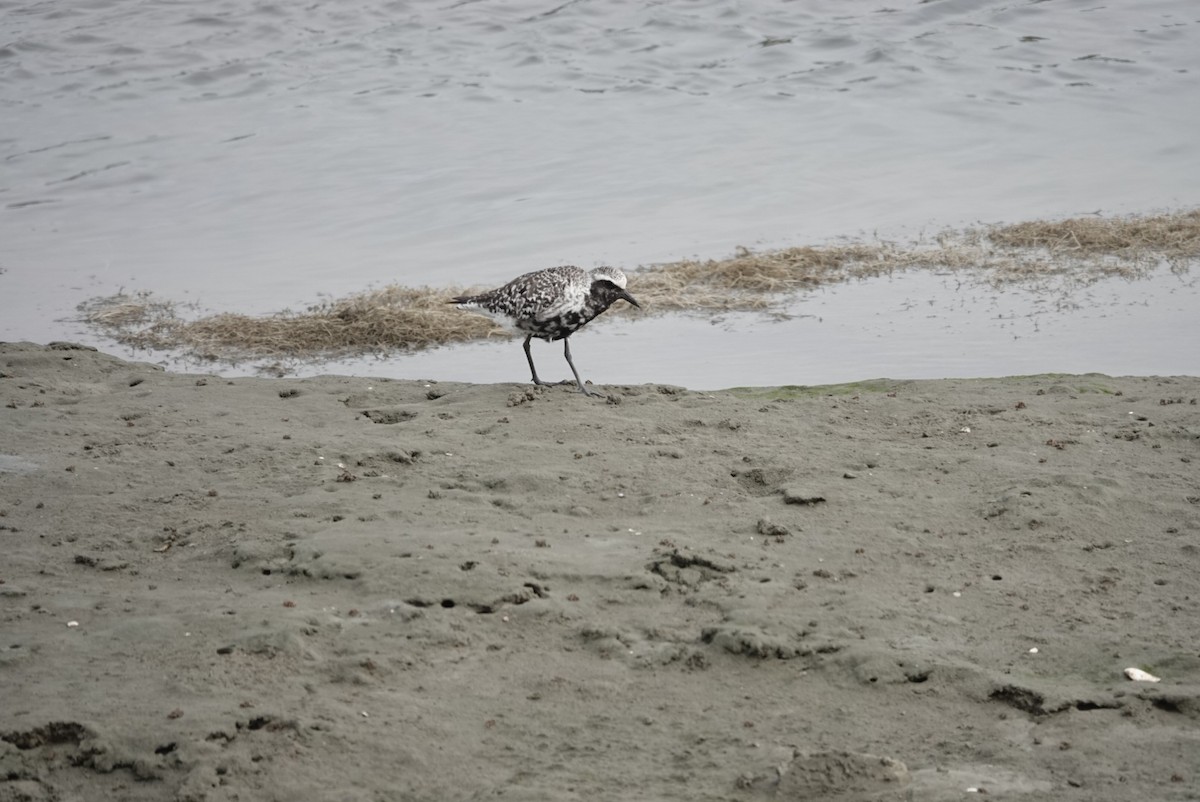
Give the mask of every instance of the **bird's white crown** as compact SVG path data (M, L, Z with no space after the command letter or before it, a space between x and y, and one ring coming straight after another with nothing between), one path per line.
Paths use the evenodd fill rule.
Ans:
M602 279L610 281L621 289L625 289L627 285L627 277L620 268L604 266L591 270L589 274L593 282Z

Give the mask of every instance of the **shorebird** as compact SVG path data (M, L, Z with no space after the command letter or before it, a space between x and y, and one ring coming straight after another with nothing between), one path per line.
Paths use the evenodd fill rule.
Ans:
M568 338L587 323L610 307L616 300L624 300L640 309L640 305L626 290L627 278L619 268L603 267L588 271L572 266L560 266L527 273L500 287L478 295L457 297L447 302L487 315L506 328L525 334L524 349L535 385L550 385L538 377L530 349L531 338L536 337L550 342L561 339L564 343L564 354L575 378L579 391L588 396L601 396L585 387L572 360Z

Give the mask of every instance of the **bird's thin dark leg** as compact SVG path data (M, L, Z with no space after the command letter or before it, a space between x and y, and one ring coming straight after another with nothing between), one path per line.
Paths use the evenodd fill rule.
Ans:
M531 370L532 380L535 385L547 385L551 383L542 381L538 376L534 364L531 353L530 343L532 338L532 333L524 339L524 350L526 354L529 366Z
M564 338L564 354L567 362L573 373L580 391L587 396L600 397L600 393L593 392L586 388L584 384L581 380L572 360L569 345L569 338Z

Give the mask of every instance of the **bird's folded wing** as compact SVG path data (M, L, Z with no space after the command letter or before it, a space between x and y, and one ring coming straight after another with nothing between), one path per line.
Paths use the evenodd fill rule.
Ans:
M576 285L569 285L564 287L562 293L553 299L545 306L534 313L533 318L536 322L541 323L561 317L566 313L580 310L584 305L586 294L583 288Z

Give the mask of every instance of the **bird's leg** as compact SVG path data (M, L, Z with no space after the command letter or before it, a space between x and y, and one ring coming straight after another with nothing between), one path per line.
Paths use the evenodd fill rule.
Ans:
M532 334L528 334L524 341L524 350L526 354L529 366L531 370L532 380L535 385L549 385L550 383L542 381L538 376L534 364L531 353L530 342L531 344Z
M593 392L586 388L584 384L581 380L577 371L573 363L569 347L569 338L564 338L564 353L566 360L572 371L576 380L580 392L588 396L597 397L601 397L602 394Z

